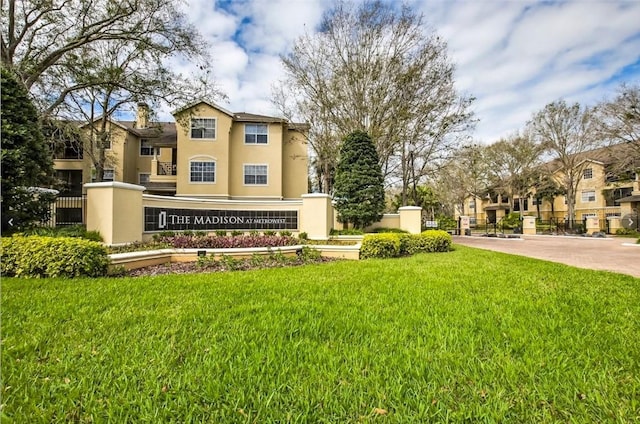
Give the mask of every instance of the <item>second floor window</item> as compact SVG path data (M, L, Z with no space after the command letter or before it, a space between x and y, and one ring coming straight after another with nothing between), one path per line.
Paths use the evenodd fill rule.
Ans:
M60 197L74 196L78 196L82 195L82 190L83 178L81 170L56 170L56 176L64 185L60 192Z
M265 124L245 124L245 144L268 144L268 126Z
M244 185L267 185L267 165L244 165Z
M191 139L216 139L216 118L191 118Z
M591 168L586 168L583 172L583 179L592 179L593 177L593 169Z
M583 191L582 194L581 198L582 202L595 202L596 200L595 190L588 190L587 191Z
M190 182L215 182L215 170L216 166L215 162L209 161L191 161L190 164Z
M154 149L150 144L149 140L145 139L140 139L140 156L153 156L154 152Z

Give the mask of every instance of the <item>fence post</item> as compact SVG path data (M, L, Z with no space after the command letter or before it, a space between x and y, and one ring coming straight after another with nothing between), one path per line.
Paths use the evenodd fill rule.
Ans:
M533 216L523 216L522 219L522 231L523 235L535 235L536 233L536 218Z
M124 244L142 240L143 224L142 194L146 187L120 182L101 182L84 184L87 190L87 230L99 232L107 245Z
M400 228L406 231L411 234L420 234L422 230L422 208L418 206L404 206L397 209L400 216Z
M300 222L299 227L301 232L306 232L309 239L314 240L328 240L330 232L333 223L333 207L331 203L331 196L327 194L318 193L302 194L302 204Z

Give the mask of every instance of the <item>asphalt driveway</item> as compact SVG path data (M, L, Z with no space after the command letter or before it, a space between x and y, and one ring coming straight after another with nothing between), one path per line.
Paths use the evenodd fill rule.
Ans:
M636 239L618 238L599 238L556 236L537 236L521 235L519 239L512 239L489 237L465 236L453 236L453 243L478 248L531 257L588 269L611 271L630 275L640 278L640 245L635 245Z

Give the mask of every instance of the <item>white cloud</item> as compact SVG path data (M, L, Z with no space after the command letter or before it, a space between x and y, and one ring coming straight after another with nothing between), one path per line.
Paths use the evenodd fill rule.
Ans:
M558 98L590 104L612 94L621 80L640 82L640 1L606 0L555 2L492 0L483 1L463 0L457 1L415 0L410 4L415 10L424 13L427 25L448 42L450 59L456 64L457 89L478 98L473 107L480 120L474 138L488 142L521 129L532 114ZM211 67L221 88L229 97L228 109L261 114L277 114L270 102L271 85L283 76L279 55L288 53L297 37L314 29L332 0L256 0L213 2L209 0L190 0L185 11L210 44L214 60ZM634 64L638 66L621 76L622 70ZM176 64L181 70L185 65Z

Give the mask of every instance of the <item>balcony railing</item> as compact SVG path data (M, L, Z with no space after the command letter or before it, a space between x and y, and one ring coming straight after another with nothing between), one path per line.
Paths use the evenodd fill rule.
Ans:
M176 164L175 164L171 162L158 162L157 165L157 175L164 176L173 176L177 175L176 172Z
M81 149L77 149L70 147L68 148L55 150L53 155L55 160L64 159L72 159L76 160L83 159L83 152Z

